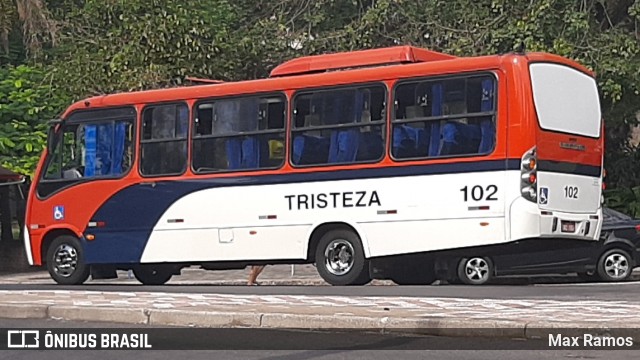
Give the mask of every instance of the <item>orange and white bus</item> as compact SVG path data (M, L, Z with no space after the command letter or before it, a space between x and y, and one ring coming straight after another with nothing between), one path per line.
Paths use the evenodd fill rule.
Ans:
M537 257L549 261L598 239L601 223L603 131L597 87L592 71L570 60L543 52L462 58L408 46L395 47L297 58L275 68L268 79L202 85L92 97L75 103L52 125L47 147L37 168L27 210L25 247L31 265L46 265L53 279L60 284L81 284L90 276L113 276L116 269L131 269L143 284L163 284L187 266L220 269L242 268L247 265L316 263L319 274L332 285L366 284L373 278L389 278L400 284L429 283L440 273L478 284L508 268L496 265L496 256L519 255L519 269L535 268Z

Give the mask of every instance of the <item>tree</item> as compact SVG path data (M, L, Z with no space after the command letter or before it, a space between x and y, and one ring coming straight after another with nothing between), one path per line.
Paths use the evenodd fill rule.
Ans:
M47 121L55 118L68 100L61 95L53 92L50 84L45 82L45 77L42 71L35 68L22 65L17 67L6 67L0 68L0 165L21 174L32 174L46 143Z
M52 19L48 10L46 4L43 0L0 0L0 65L4 63L16 63L28 55L34 56L38 55L47 44L54 44L56 37L56 24Z
M227 0L211 0L204 2L183 2L168 0L86 0L59 19L64 25L61 32L59 46L50 53L50 69L56 85L69 90L78 98L91 95L120 91L164 87L182 83L185 76L189 76L229 79L237 63L230 31L238 16Z

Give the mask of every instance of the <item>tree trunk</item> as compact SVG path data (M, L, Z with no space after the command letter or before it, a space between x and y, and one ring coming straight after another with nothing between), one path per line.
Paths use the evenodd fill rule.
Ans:
M5 243L13 241L12 225L12 221L10 201L10 194L8 186L0 186L0 240Z

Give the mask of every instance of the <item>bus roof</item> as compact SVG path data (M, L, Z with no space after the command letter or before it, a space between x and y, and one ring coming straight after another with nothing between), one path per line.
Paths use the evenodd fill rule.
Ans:
M288 61L274 69L276 76L264 79L204 84L200 85L120 93L97 96L78 101L68 108L63 117L76 110L84 109L177 101L188 99L197 99L265 92L274 92L307 88L351 84L414 77L418 74L428 75L451 74L488 69L497 69L502 67L505 62L517 61L532 62L554 62L573 67L592 76L594 75L589 69L571 60L555 55L544 53L529 53L525 55L512 54L471 57L458 57L407 46L368 50L340 54L352 54L367 53L372 55L360 63L368 64L351 68L348 64L355 64L354 58L343 61L333 60L337 54L304 57ZM330 59L324 66L337 69L347 66L347 70L338 72L332 71L305 73L300 73L305 67L310 68L310 60L323 58ZM388 61L381 63L386 60L395 60L395 65L389 65ZM384 72L379 71L381 66L385 67ZM318 64L312 66L319 67L318 61L312 60Z

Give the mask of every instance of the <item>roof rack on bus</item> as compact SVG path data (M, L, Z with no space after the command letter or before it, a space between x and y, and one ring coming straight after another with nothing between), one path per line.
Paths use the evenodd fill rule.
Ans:
M322 72L330 70L334 70L385 65L404 63L413 63L437 61L455 59L455 56L410 46L396 46L384 48L328 54L309 56L294 59L281 64L272 70L270 74L271 77L287 76Z
M224 83L224 81L222 80L207 79L191 77L186 77L185 80L189 81L195 84L201 83L204 84L217 84Z

